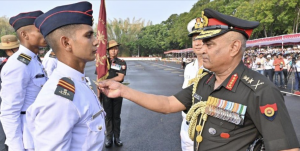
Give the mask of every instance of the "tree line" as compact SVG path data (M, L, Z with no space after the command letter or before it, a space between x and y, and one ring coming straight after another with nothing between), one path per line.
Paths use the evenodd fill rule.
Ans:
M188 32L186 27L189 21L197 17L201 17L202 11L206 8L210 8L225 14L248 20L260 22L260 26L254 30L250 39L254 39L275 36L279 35L297 33L299 32L300 14L300 0L198 0L192 7L189 12L185 12L180 14L173 14L159 24L153 25L151 21L146 21L142 19L114 19L112 20L108 19L107 24L107 28L108 40L114 39L123 45L120 46L120 56L142 56L157 55L162 56L164 51L175 49L182 49L191 47L191 39L187 36ZM0 17L0 36L8 34L15 34L13 28L8 23L8 18L4 16L5 17ZM97 25L94 28L96 32Z

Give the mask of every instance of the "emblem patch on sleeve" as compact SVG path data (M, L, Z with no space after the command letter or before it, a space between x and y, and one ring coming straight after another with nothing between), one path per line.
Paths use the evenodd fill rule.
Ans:
M275 103L273 104L268 104L264 106L260 106L260 110L261 112L268 120L273 121L275 119L277 112L277 104Z
M29 64L31 60L31 56L29 56L23 53L22 53L18 56L17 60L18 60L27 65Z
M70 100L71 101L73 100L75 92L74 82L70 79L65 77L60 79L57 85L57 87L54 93L55 94L59 96L63 97Z

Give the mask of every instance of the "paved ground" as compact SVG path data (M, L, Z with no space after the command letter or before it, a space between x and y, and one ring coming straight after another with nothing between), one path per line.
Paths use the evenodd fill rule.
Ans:
M121 138L124 143L124 147L118 147L114 146L109 149L104 148L103 151L180 151L180 138L179 134L181 121L181 113L177 113L166 115L153 112L145 109L135 104L128 100L124 100L123 102L121 118L122 118L121 131ZM130 83L129 87L148 93L163 95L171 95L176 93L181 90L181 88L183 81L183 70L181 69L179 64L173 63L167 63L151 61L127 61L128 69L125 81ZM285 96L286 105L290 114L299 140L300 140L300 117L298 116L300 113L300 98L296 96ZM90 78L95 79L93 62L87 65L86 71L86 75L92 77Z

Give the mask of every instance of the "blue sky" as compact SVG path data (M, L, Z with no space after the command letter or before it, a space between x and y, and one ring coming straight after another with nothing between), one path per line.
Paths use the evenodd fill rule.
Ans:
M131 20L134 16L136 20L137 19L141 18L146 21L150 20L153 24L157 24L167 19L170 15L175 14L179 14L184 12L188 12L197 1L198 0L105 0L106 4L107 18L109 19L120 18L125 19L129 17ZM0 16L5 16L9 17L14 16L21 12L25 12L39 10L45 12L55 7L60 5L64 5L79 2L83 0L21 0L0 0ZM94 12L94 18L96 19L98 18L100 3L101 0L86 0L92 3ZM97 22L97 20L94 21Z

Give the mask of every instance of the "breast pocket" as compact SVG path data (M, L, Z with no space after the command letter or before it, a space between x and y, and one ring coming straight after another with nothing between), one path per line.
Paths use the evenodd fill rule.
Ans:
M209 118L206 124L205 125L206 128L205 129L203 132L203 136L204 136L212 141L217 142L225 142L229 141L221 137L221 136L225 135L226 136L232 137L234 134L233 132L236 127L237 126L233 124L223 120L218 119L213 117L209 117Z
M35 75L32 80L33 80L34 85L38 86L36 87L41 87L45 84L46 80L46 75L42 73L37 73L39 74L35 74Z
M94 114L90 120L86 123L88 129L85 141L85 149L83 150L99 150L103 149L100 147L103 146L105 135L106 128L105 125L105 121L104 119L105 115L103 111L99 111L98 113Z

